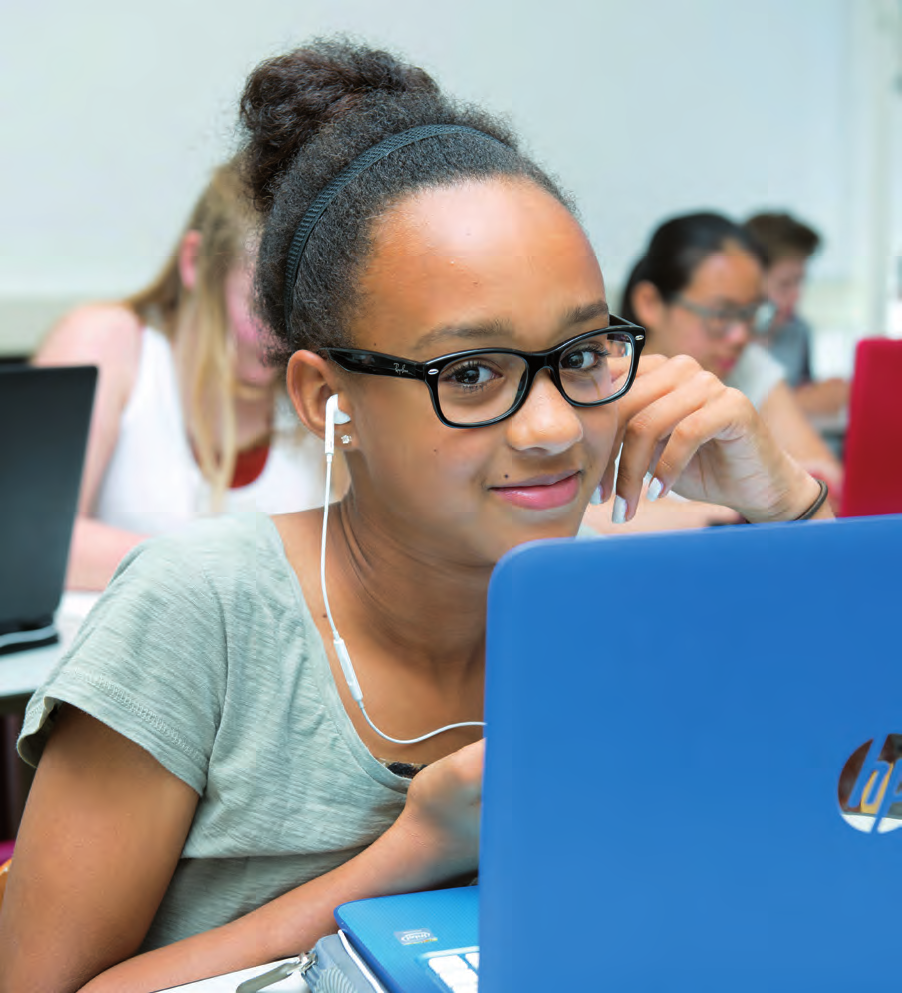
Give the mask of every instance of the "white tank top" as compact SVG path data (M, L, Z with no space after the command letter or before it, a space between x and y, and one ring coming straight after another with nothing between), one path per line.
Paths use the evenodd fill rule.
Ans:
M144 534L154 534L176 528L198 517L211 515L211 491L196 462L188 440L170 343L160 332L147 327L143 331L137 379L121 419L118 442L101 483L93 514L97 519L117 527ZM295 511L323 505L324 461L321 441L303 430L286 395L277 394L272 442L263 473L248 485L227 491L223 505L224 512L257 510L272 514Z
M736 388L743 392L759 410L774 388L785 376L783 368L763 347L754 342L747 344L735 366L725 380L726 385Z

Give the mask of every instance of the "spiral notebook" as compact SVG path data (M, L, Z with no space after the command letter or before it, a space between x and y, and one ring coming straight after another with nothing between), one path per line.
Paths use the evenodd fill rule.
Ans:
M775 993L812 989L842 993L862 982L887 989L898 983L897 883L902 869L902 711L902 516L888 516L578 541L537 542L514 550L496 568L489 595L486 718L487 749L479 887L361 901L337 908L335 919L390 993L434 993L458 989L494 993L531 989ZM434 967L440 957L457 955L456 965Z

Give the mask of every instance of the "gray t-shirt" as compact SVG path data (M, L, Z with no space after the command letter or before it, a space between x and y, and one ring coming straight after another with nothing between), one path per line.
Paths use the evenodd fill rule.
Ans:
M200 800L179 863L143 946L147 950L223 924L348 861L387 829L403 809L409 780L393 773L372 756L355 731L337 693L323 645L273 522L260 513L200 521L182 532L150 540L129 554L80 630L72 648L28 704L19 750L25 760L36 765L62 702L74 705L138 744L199 794Z
M811 381L811 366L810 355L811 327L797 315L793 315L790 319L772 331L766 343L769 354L779 362L783 368L787 381L793 388Z

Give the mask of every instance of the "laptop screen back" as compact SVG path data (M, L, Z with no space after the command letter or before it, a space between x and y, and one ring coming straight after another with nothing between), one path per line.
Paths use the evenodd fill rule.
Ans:
M480 874L481 991L489 993L532 987L539 977L556 989L747 991L845 990L856 982L896 984L898 968L891 950L898 946L896 882L902 865L902 834L892 801L902 775L891 736L902 732L901 517L885 517L535 544L515 549L497 568L490 588L487 657L487 747ZM840 795L853 813L843 817Z
M854 374L851 389L848 426L844 444L844 476L842 500L842 517L881 514L902 513L902 396L899 391L902 380L902 340L879 339L863 339L857 344Z
M0 368L0 473L0 633L49 623L62 595L72 529L75 516L97 373L95 367L40 368L13 365Z

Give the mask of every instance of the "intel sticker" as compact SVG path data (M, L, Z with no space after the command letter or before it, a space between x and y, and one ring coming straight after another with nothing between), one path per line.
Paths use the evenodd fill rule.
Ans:
M429 929L417 929L412 930L394 932L396 939L405 946L433 942L438 940Z

